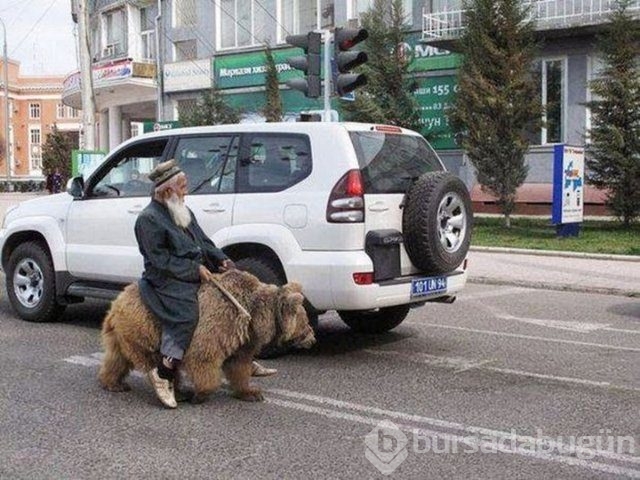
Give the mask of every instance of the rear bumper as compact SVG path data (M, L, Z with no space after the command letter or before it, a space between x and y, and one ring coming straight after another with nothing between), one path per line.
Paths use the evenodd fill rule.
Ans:
M467 279L467 273L462 268L444 275L447 279L447 289L436 293L411 298L411 281L416 278L425 278L424 274L400 277L393 280L367 285L357 285L353 278L353 273L373 271L372 261L364 251L341 252L307 252L301 253L285 265L288 280L301 283L308 301L318 310L365 310L405 304L425 302L440 297L454 295L463 289Z

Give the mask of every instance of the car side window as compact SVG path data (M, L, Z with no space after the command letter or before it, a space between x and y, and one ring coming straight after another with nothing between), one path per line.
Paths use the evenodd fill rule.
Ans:
M228 193L234 191L235 173L235 168L231 169L227 168L227 164L233 163L235 166L235 160L238 154L239 140L238 135L207 135L209 136L185 137L181 138L178 142L174 156L178 164L187 176L190 194Z
M308 136L300 134L248 134L243 144L238 170L238 191L243 192L271 192L283 190L299 182L310 174L312 167L311 151Z
M168 143L168 139L163 139L137 143L120 152L105 168L97 172L98 180L91 189L89 195L93 197L123 197L150 196L153 188L153 183L148 179L148 175L158 163L162 160L164 151Z

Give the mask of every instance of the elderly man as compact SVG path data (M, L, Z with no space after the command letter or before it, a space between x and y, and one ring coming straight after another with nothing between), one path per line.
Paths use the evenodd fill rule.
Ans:
M152 202L140 213L135 226L135 235L144 260L144 273L139 283L142 300L160 322L162 330L160 354L161 359L157 366L148 373L148 378L161 402L167 407L175 409L177 405L173 386L176 369L190 342L198 320L199 312L197 295L200 284L210 280L215 272L222 272L235 267L234 263L212 242L199 226L194 216L184 202L187 191L187 178L173 159L158 165L149 176L155 187ZM265 368L254 362L254 375L259 376L274 374L275 370Z

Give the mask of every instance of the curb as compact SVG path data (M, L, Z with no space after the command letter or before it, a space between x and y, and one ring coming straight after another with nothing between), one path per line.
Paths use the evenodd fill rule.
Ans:
M616 288L602 287L592 287L588 286L580 287L570 284L559 284L520 280L513 280L501 279L479 276L468 276L468 283L492 285L506 285L537 289L561 291L580 293L598 294L620 296L636 298L640 298L640 290L628 290Z
M498 253L554 257L575 258L598 260L623 261L630 262L640 262L640 255L627 255L605 254L578 252L547 250L521 249L517 248L499 247L475 246L471 246L469 251L474 251L490 253Z

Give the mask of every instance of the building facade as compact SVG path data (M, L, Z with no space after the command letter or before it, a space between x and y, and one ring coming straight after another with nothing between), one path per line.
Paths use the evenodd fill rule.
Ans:
M62 101L62 96L64 76L21 76L19 62L8 60L9 122L9 151L7 156L5 149L5 127L4 102L0 119L0 135L2 139L1 145L0 178L11 181L15 188L20 188L18 184L31 181L40 182L44 179L42 164L42 146L55 125L61 131L68 133L77 148L81 127L81 114L79 110L66 105ZM4 78L4 65L1 61L0 78ZM4 96L5 88L1 88L0 95Z
M303 111L322 109L322 99L314 100L284 86L287 79L300 74L289 67L285 59L300 52L284 43L287 35L305 33L313 29L358 26L361 14L372 6L373 0L95 0L91 5L91 49L96 103L100 114L100 149L107 150L132 134L131 121L153 128L154 122L178 121L181 113L194 108L201 92L214 86L222 91L230 104L243 110L247 121L261 121L260 111L265 101L265 43L271 46L280 76L282 101L286 118L293 118ZM546 108L546 126L532 133L533 145L527 158L530 168L528 183L551 184L551 150L556 143L584 145L591 118L585 104L591 97L589 82L596 74L601 63L595 46L596 36L607 23L614 2L610 0L522 0L531 7L542 49L535 65L539 72L541 100ZM440 153L449 168L460 175L470 187L475 183L473 169L456 143L445 113L457 90L456 72L462 58L456 52L456 42L465 28L462 0L403 0L408 31L404 47L411 60L410 69L419 84L415 94L420 109L423 133ZM69 105L80 108L79 73L67 77L63 99ZM630 13L640 15L640 0L631 3Z

